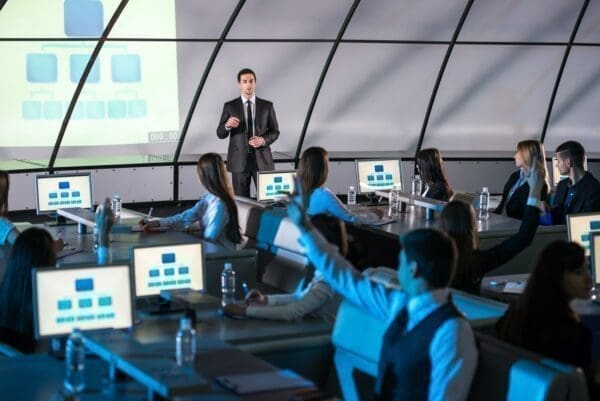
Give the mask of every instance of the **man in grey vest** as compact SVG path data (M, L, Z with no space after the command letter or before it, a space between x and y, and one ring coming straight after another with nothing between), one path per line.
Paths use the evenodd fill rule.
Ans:
M232 173L232 183L235 195L250 197L250 183L253 179L256 185L257 171L266 171L275 170L270 146L279 136L279 127L272 102L256 97L256 75L251 69L245 68L238 73L237 79L241 95L234 99L224 104L222 115L216 131L219 138L224 139L229 136L229 142L227 158L227 170Z

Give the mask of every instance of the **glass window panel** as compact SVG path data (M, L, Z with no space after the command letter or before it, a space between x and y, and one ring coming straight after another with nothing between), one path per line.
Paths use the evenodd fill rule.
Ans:
M231 0L130 0L111 32L111 37L148 38L185 38L218 39L236 5L237 1Z
M251 67L257 75L257 96L273 101L281 134L278 140L271 146L276 158L286 158L286 152L294 154L309 104L319 76L332 44L323 43L225 43L213 67L196 109L183 146L183 153L194 153L215 152L223 154L227 153L228 139L222 140L216 136L216 130L224 103L240 95L237 83L237 72L244 67Z
M0 38L45 38L49 37L64 38L99 38L108 22L119 4L120 0L68 0L58 1L36 0L7 1L0 14Z
M553 150L564 141L575 139L581 142L588 152L600 152L600 136L597 129L600 125L600 113L598 113L598 104L600 104L600 65L598 61L600 57L600 47L573 47L569 56L557 94L545 142L548 150Z
M545 46L541 47L525 46L457 46L452 54L440 87L432 112L429 127L424 138L423 147L434 147L451 151L492 151L513 150L516 143L525 138L540 139L548 103L564 51L562 46Z
M596 1L590 1L585 14L581 22L576 38L576 42L593 43L600 43L600 2Z
M294 38L331 39L335 38L346 15L351 3L344 0L305 0L301 1L293 0L252 0L245 3L229 34L229 38L274 38L281 39Z
M471 41L510 41L533 42L567 42L573 29L578 14L582 4L582 0L573 1L555 0L494 0L492 1L478 1L474 2L460 34L459 40Z
M465 0L408 0L404 1L361 1L347 29L344 38L349 39L405 40L413 40L446 41L450 40L466 4Z
M179 138L181 128L202 72L214 47L213 43L137 42L118 41L106 43L100 53L98 61L100 73L98 82L87 81L68 126L59 153L58 165L89 164L98 165L96 157L99 153L103 157L102 161L111 164L123 164L127 159L137 163L157 163L171 161ZM89 162L78 160L84 156Z
M420 45L360 44L342 44L338 49L319 96L303 147L319 145L331 151L405 151L414 152L421 127L423 118L433 85L447 46L443 45L424 46ZM366 64L360 60L369 60Z
M25 42L0 42L0 52L3 56L2 71L0 75L0 119L3 129L0 139L0 158L5 160L14 159L30 159L39 166L46 166L53 148L69 102L73 95L76 84L72 82L69 73L70 55L74 53L88 55L96 42L77 42L77 44L62 42L46 42L27 41Z

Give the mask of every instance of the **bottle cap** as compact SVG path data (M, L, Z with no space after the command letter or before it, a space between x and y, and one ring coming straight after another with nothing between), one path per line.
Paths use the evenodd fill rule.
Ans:
M232 264L228 262L229 263L225 263L224 265L224 269L226 270L228 270L232 269Z
M354 190L356 188L353 186L349 186L350 191L351 190Z
M187 329L191 328L191 319L186 317L182 317L180 320L180 328L183 329Z
M483 187L483 192L489 192L488 187Z

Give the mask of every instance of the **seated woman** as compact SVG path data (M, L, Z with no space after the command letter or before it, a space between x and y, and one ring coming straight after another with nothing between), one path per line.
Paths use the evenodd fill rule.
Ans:
M554 359L583 368L590 385L591 351L592 335L590 329L581 323L580 319L569 303L574 299L589 299L591 293L592 281L583 247L576 244L560 240L548 245L543 251L522 295L511 305L505 314L497 323L496 328L498 337L513 344Z
M339 304L341 299L324 280L320 273L309 267L310 272L314 272L314 277L304 289L292 294L264 295L259 291L255 289L248 294L245 305L228 305L223 309L226 313L236 315L245 315L249 317L276 320L296 320L308 315L321 318L330 322L334 321ZM312 223L330 243L338 247L340 254L346 256L348 249L347 236L345 224L336 218L324 214L320 214L311 218Z
M18 234L17 230L7 217L8 209L8 196L10 185L9 175L7 172L0 170L0 246L7 244L14 244Z
M501 201L494 212L498 214L504 214L512 218L522 219L526 208L527 198L529 191L527 180L535 157L539 157L539 160L545 161L545 153L543 144L536 140L525 140L518 143L517 147L517 151L514 156L515 164L518 170L511 174L504 187ZM543 171L544 181L544 185L541 193L540 200L546 201L549 193L550 184L546 167L545 162L540 164L539 169Z
M327 188L323 186L328 177L328 154L326 150L320 147L312 147L305 150L301 156L298 168L298 176L309 198L309 205L307 211L307 215L313 215L327 213L345 222L366 224L375 222L383 216L383 211L378 209L371 209L367 214L354 214L347 209L334 193Z
M170 217L153 220L143 219L140 223L146 228L166 226L188 227L198 221L204 238L214 241L232 249L242 240L238 220L238 214L232 191L222 157L215 153L208 153L199 158L197 165L197 172L200 182L208 192L191 208L179 214Z
M33 314L32 281L31 273L32 267L54 266L56 262L56 256L53 239L46 230L34 227L26 230L16 238L6 272L0 287L0 340L14 347L23 352L33 352L36 344L34 337Z
M474 294L479 294L480 290L481 279L485 274L507 262L528 246L532 242L539 223L539 213L538 204L544 181L544 171L539 168L539 161L531 168L531 173L527 179L529 184L528 199L524 217L518 232L501 243L491 248L483 250L478 249L477 238L477 228L474 208L469 204L457 201L453 201L447 204L441 214L440 221L440 229L446 231L455 241L458 251L458 262L455 277L450 286Z
M421 195L433 199L445 201L449 201L453 194L453 192L448 182L445 172L441 155L438 149L435 148L421 149L417 154L416 159L416 167L419 172L423 183L425 187Z

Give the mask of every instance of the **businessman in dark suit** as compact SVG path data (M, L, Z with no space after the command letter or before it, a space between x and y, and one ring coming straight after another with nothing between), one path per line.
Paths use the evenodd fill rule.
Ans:
M255 93L256 85L256 75L251 69L245 68L238 73L238 85L240 89L241 96L224 104L222 115L216 132L219 138L224 139L228 136L230 137L227 157L227 168L232 174L232 182L235 195L250 197L250 183L253 179L256 185L256 172L274 170L274 164L270 146L279 136L278 124L272 102L256 97Z
M561 175L569 175L569 177L559 182L552 207L552 219L554 224L564 224L566 214L594 212L600 212L600 182L590 173L584 170L585 150L581 144L575 141L567 141L556 148L556 165Z

